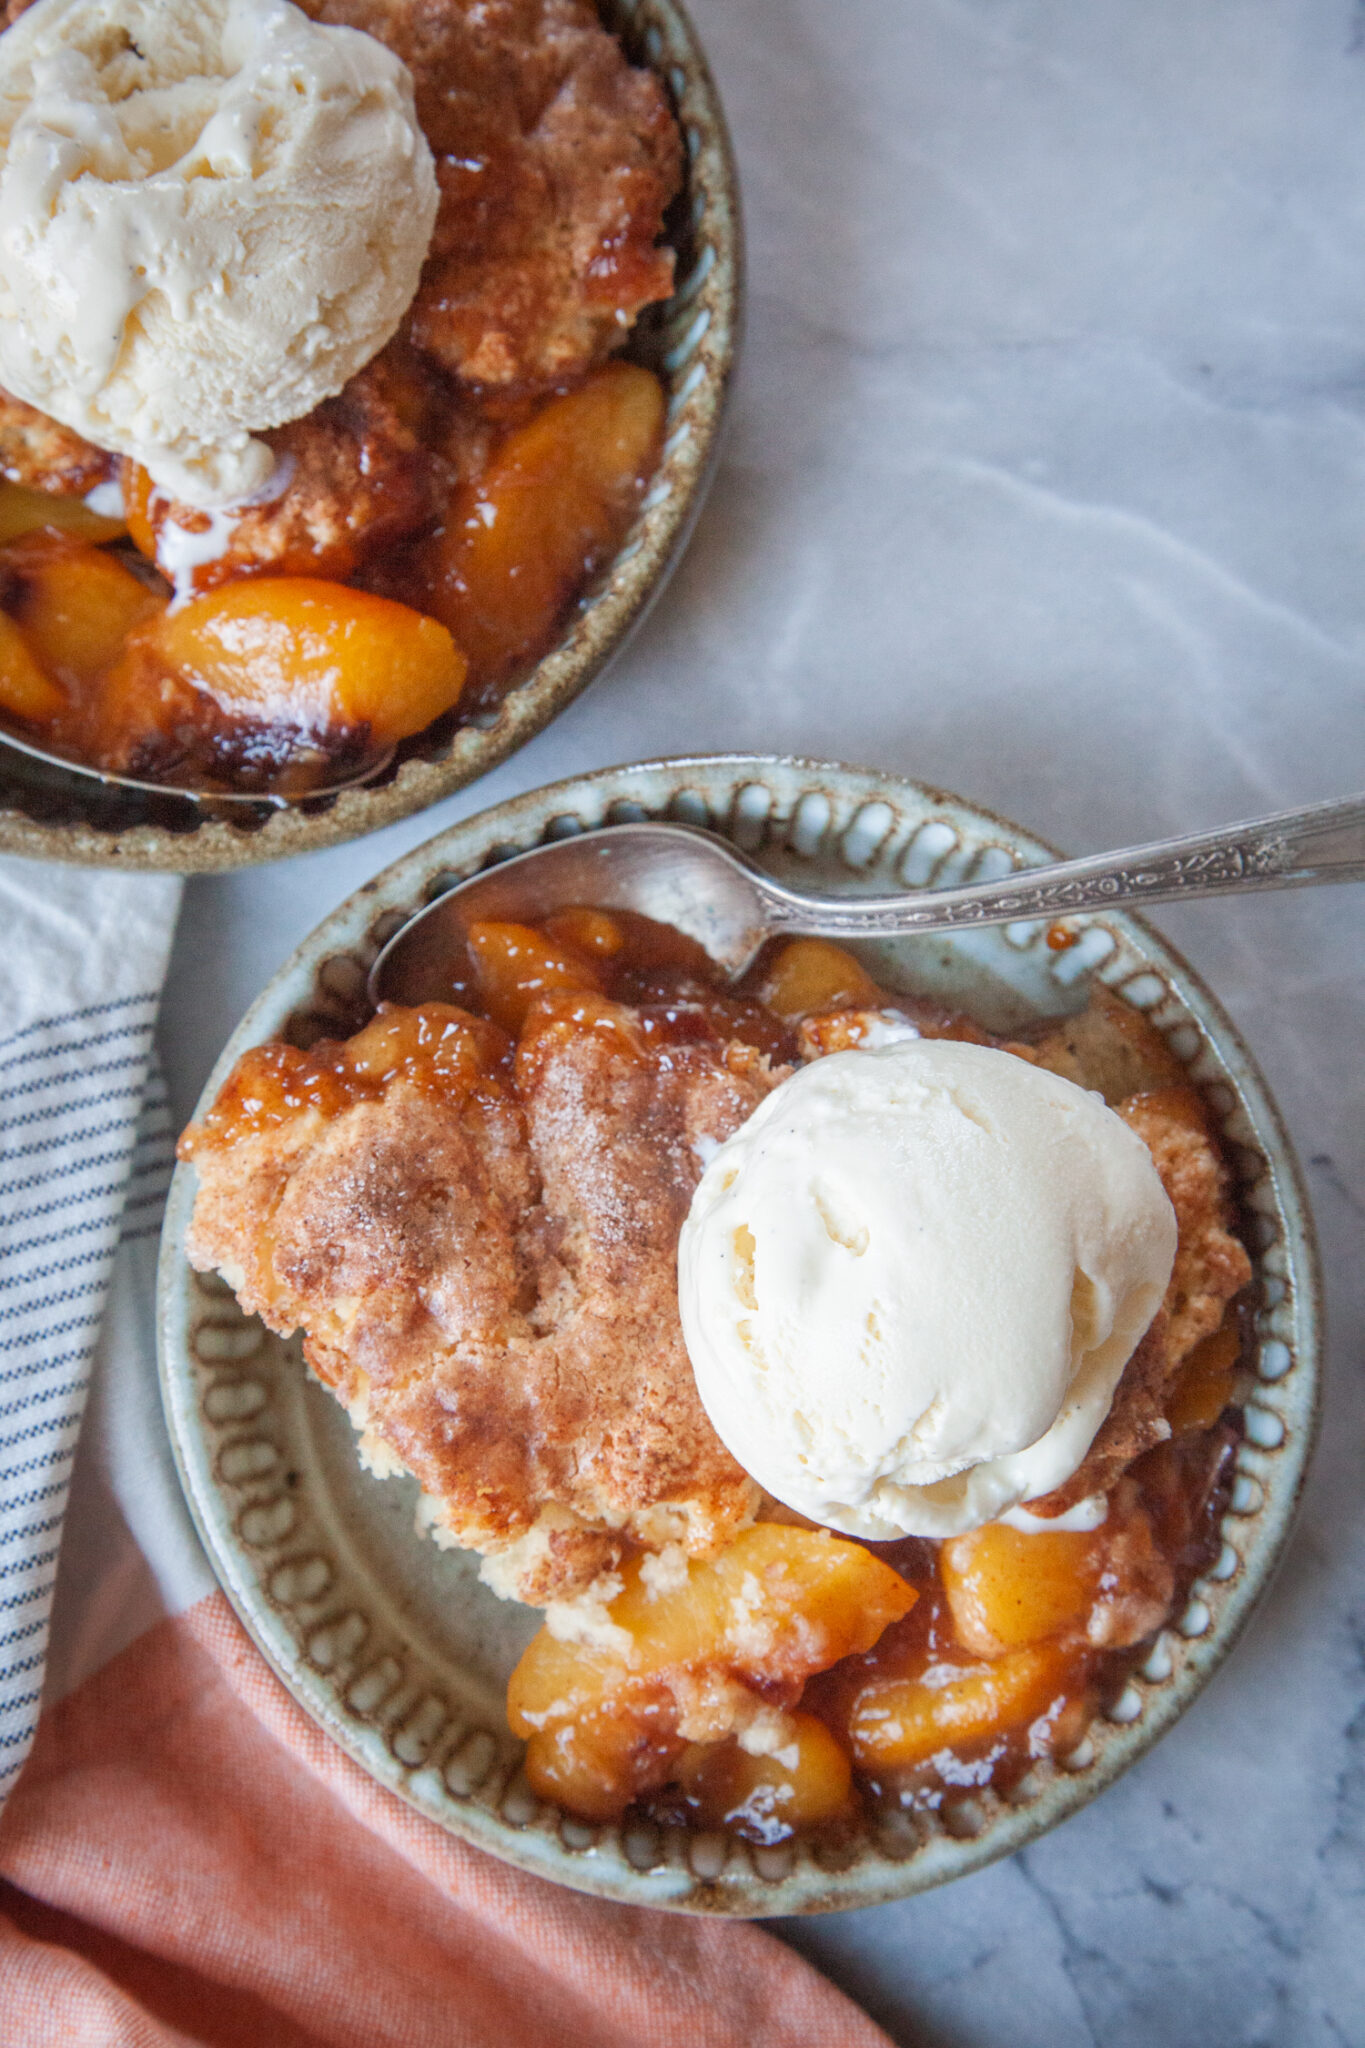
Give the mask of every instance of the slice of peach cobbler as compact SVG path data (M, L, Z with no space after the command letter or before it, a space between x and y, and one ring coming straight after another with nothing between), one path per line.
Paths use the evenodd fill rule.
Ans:
M690 940L631 914L564 911L537 928L491 923L471 927L467 970L446 1004L384 1008L350 1039L252 1050L181 1144L200 1181L187 1251L280 1333L302 1330L307 1364L347 1407L372 1470L416 1475L420 1525L483 1554L482 1574L497 1591L548 1610L510 1685L508 1708L534 1786L579 1814L603 1819L642 1799L660 1816L730 1825L758 1841L846 1823L859 1799L938 1804L974 1784L1009 1785L1034 1759L1071 1748L1209 1558L1236 1438L1242 1340L1237 1301L1251 1268L1234 1231L1227 1170L1201 1101L1152 1027L1102 989L1083 1014L1004 1044L1009 1055L1097 1090L1143 1141L1174 1209L1178 1249L1165 1298L1123 1371L1108 1413L1075 1474L1026 1514L945 1539L865 1543L814 1526L764 1494L721 1443L700 1400L678 1318L677 1239L705 1164L794 1070L894 1033L1002 1045L970 1020L877 987L851 955L822 940L780 942L733 991Z
M364 361L320 403L279 401L252 443L269 475L256 489L194 502L112 433L102 446L6 389L0 398L0 720L74 760L152 780L297 794L362 767L440 719L485 711L551 646L575 600L620 545L663 448L664 390L649 368L615 359L643 310L672 291L674 254L661 238L684 161L677 125L658 79L631 64L588 0L306 0L301 11L253 0L242 16L304 39L302 98L318 32L372 39L402 62L406 100L429 152L434 228L411 273L416 295L377 329ZM106 127L131 137L121 180L82 159L70 176L76 203L145 191L147 122L178 133L162 180L185 179L176 235L206 188L194 157L186 94L183 22L153 51L79 0L68 24L88 99L107 96ZM10 112L0 127L0 169L24 140L14 117L29 41L45 32L39 0L0 41ZM171 332L256 285L259 259L187 296ZM310 330L283 339L311 359L341 320L342 281L317 293ZM305 178L284 165L278 215L318 208L317 242L338 231ZM266 97L236 113L263 161L286 114ZM370 99L360 101L353 142L334 141L338 172L367 145ZM248 94L225 28L221 93ZM211 51L225 0L204 0L199 25ZM242 207L259 203L267 162L239 179ZM124 353L136 351L145 323L134 306ZM274 334L256 337L268 371L279 353ZM226 349L218 383L230 385L242 367ZM58 410L83 381L75 375L48 400ZM197 250L187 228L181 268L191 274ZM19 324L8 293L0 333Z

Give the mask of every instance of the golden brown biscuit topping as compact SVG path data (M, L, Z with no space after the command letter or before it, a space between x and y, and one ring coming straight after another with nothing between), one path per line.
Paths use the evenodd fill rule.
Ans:
M510 1067L502 1033L455 1010L386 1011L347 1048L266 1048L243 1061L209 1119L186 1143L202 1181L188 1250L194 1263L230 1271L242 1302L280 1331L305 1330L308 1363L439 1503L438 1526L463 1545L497 1553L539 1532L506 1566L518 1598L568 1599L621 1559L625 1539L711 1550L755 1511L757 1491L717 1440L697 1398L676 1311L676 1241L706 1147L729 1136L778 1078L750 1046L717 1042L652 1049L629 1009L581 996L541 1004Z

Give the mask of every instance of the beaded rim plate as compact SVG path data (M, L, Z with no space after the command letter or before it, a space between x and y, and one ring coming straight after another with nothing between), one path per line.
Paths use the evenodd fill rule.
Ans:
M1076 942L1060 953L1047 947L1043 922L890 943L867 956L891 980L957 999L1000 1028L1078 1005L1093 974L1153 1019L1208 1100L1228 1144L1258 1280L1256 1383L1217 1560L1119 1697L1070 1757L1036 1766L1011 1796L972 1794L944 1820L898 1813L869 1827L836 1858L809 1844L761 1848L686 1829L585 1824L538 1800L526 1784L502 1708L504 1683L537 1618L483 1589L467 1553L441 1551L414 1532L415 1481L364 1475L341 1407L303 1372L298 1351L243 1315L221 1282L192 1274L181 1250L193 1192L193 1168L177 1169L163 1235L158 1326L163 1395L183 1482L211 1560L242 1621L292 1694L369 1773L450 1831L533 1873L616 1900L681 1911L760 1916L840 1909L885 1901L933 1886L1017 1849L1083 1805L1147 1750L1194 1698L1235 1642L1284 1545L1310 1453L1317 1418L1321 1292L1310 1216L1288 1138L1251 1057L1221 1007L1179 956L1136 917L1093 914L1067 920ZM402 919L456 881L515 852L599 824L662 816L711 826L781 873L846 893L981 879L1053 857L1041 840L952 796L886 774L796 760L735 756L651 763L603 771L522 796L448 830L388 869L332 913L276 976L231 1038L199 1104L202 1113L241 1051L281 1032L302 1042L359 1025L367 964Z
M0 851L88 865L185 872L221 871L317 850L387 826L478 778L532 738L593 681L625 644L665 585L699 514L713 470L741 325L742 241L737 180L723 111L698 38L679 0L597 0L604 24L619 36L629 56L659 76L677 115L685 144L684 187L670 210L665 237L677 252L677 287L671 299L641 315L626 353L657 370L669 394L662 460L621 548L576 607L559 642L493 711L447 732L440 726L399 748L394 762L370 784L286 808L201 802L167 793L148 794L61 770L0 743Z

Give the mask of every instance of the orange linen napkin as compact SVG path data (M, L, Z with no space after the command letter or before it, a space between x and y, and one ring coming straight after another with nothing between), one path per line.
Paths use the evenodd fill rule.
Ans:
M890 2048L886 2036L803 1961L756 1927L627 1908L576 1894L517 1871L449 1836L377 1785L317 1728L273 1677L218 1592L150 1630L47 1714L0 1825L0 2042L7 2048L160 2048L189 2042L215 2048L561 2048Z

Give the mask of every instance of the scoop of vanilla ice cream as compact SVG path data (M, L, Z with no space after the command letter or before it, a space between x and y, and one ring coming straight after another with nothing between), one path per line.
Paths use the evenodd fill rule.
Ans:
M832 1055L800 1070L772 1093L706 1166L680 1237L679 1296L683 1329L703 1404L726 1447L771 1495L816 1521L871 1540L961 1533L1059 1485L1077 1469L1108 1410L1122 1369L1162 1301L1176 1250L1175 1216L1145 1145L1098 1096L1004 1051L947 1040L917 1040Z
M198 505L246 498L270 477L272 454L252 433L301 416L340 389L391 337L416 290L439 203L432 156L415 118L411 74L393 54L361 31L315 24L287 0L38 0L0 39L0 384L101 447L136 457L167 492Z

